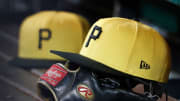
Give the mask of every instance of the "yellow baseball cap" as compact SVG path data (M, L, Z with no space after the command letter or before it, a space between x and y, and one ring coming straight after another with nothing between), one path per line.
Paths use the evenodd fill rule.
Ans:
M69 60L82 66L88 67L94 70L100 70L98 71L108 72L117 75L121 72L132 76L155 81L162 83L167 82L170 70L170 55L169 48L166 42L162 36L155 30L148 26L133 20L122 18L106 18L98 20L90 29L82 47L80 54L68 53L70 52L51 51L51 52L61 56Z
M65 61L65 59L49 53L49 50L56 50L70 52L74 53L78 53L82 45L89 27L89 25L88 21L84 18L76 14L68 12L62 11L42 11L40 12L27 17L23 22L21 25L20 30L19 43L18 54L18 58L14 59L13 64L16 64L20 66L32 66L36 67L45 66L49 67L52 63L54 63L58 61Z

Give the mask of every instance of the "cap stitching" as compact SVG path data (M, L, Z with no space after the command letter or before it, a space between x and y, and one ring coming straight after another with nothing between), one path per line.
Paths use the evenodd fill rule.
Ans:
M126 65L128 68L128 65L131 59L133 51L135 44L136 40L137 42L138 29L138 23L136 21L135 25L136 24L135 28L136 26L136 31L133 33L135 33L132 43L132 47L130 47L130 52L127 64ZM127 71L127 68L126 69Z

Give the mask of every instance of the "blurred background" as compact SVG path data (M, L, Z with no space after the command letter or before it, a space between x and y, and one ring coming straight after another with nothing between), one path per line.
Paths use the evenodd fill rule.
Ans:
M0 101L19 101L23 100L30 101L42 101L37 95L36 86L36 82L39 77L46 69L31 68L27 69L23 69L18 67L10 66L7 62L17 55L18 49L18 42L19 28L22 21L25 17L37 12L45 10L49 10L70 11L81 15L88 19L92 25L98 18L111 17L117 16L121 17L137 20L148 25L152 27L158 31L164 36L168 43L171 49L172 59L172 70L169 79L169 83L167 84L168 88L168 94L180 100L180 0L0 0L0 90Z

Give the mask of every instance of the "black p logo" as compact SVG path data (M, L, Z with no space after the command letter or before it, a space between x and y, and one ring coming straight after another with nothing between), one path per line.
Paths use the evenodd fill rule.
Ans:
M51 37L51 31L48 29L40 29L39 32L39 49L43 48L42 47L42 40L49 40ZM43 37L43 32L47 32L48 34L48 36L47 37Z
M90 36L87 42L85 47L88 47L89 44L91 39L95 39L94 40L98 39L100 35L102 32L102 28L98 26L95 26L92 31ZM98 32L97 35L94 35L94 33L97 29Z

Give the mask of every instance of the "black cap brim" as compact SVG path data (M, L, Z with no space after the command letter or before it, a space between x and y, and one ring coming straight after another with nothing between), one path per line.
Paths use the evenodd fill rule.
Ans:
M17 58L11 59L13 60L8 61L8 64L18 67L25 68L25 69L38 68L48 68L53 64L57 63L58 62L65 63L65 61L52 60L38 59L30 59L15 57Z
M88 67L86 68L91 69L97 71L104 72L108 72L112 74L119 74L119 72L113 69L112 69L109 67L103 64L89 58L81 55L80 54L65 52L53 50L50 51L50 52L66 59L70 61L71 62L75 63L81 66Z

